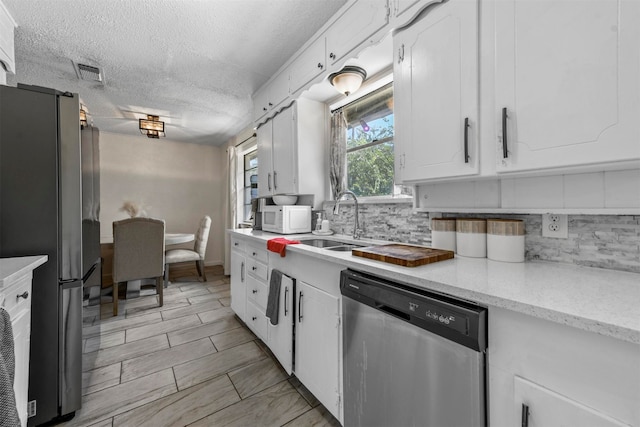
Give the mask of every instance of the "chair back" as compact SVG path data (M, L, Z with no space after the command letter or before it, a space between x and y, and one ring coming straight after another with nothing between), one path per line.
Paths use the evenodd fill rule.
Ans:
M201 260L204 260L208 238L209 236L211 224L211 218L208 216L204 216L201 220L195 238L194 251L200 255Z
M113 222L113 239L114 243L113 274L114 283L163 276L164 272L164 243L165 225L164 220L136 217Z

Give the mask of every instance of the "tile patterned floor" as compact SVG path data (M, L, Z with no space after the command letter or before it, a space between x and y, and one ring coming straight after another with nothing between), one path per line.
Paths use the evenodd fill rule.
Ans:
M176 280L164 292L164 307L158 307L154 289L143 290L140 298L119 301L119 316L113 318L110 297L101 306L85 307L83 335L83 406L65 426L109 427L122 426L340 426L337 422L294 376L289 377L275 360L264 344L254 336L230 309L229 277L208 274L210 281L204 283L196 281L195 277Z

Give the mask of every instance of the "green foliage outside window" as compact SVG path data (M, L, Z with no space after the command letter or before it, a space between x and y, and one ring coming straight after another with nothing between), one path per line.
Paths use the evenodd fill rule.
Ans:
M365 132L361 125L348 129L347 146L347 187L359 197L388 196L394 194L394 163L393 140L393 114L377 119L368 124L370 130ZM366 146L360 149L356 147Z

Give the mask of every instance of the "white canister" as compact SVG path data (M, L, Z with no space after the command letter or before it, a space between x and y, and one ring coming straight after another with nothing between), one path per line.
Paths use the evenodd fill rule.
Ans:
M487 219L487 257L492 260L507 262L524 262L525 246L525 229L523 220L501 219Z
M433 218L431 222L431 235L432 239L431 244L431 248L456 251L456 222L455 218Z
M480 258L485 258L487 253L486 226L486 220L475 218L458 218L456 221L456 244L457 254L461 256Z

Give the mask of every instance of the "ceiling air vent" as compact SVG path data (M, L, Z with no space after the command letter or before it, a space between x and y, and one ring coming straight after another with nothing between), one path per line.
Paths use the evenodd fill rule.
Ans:
M103 78L102 71L97 67L78 63L74 63L76 70L77 75L79 79L87 81L102 82Z

